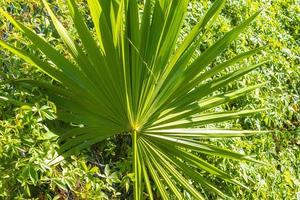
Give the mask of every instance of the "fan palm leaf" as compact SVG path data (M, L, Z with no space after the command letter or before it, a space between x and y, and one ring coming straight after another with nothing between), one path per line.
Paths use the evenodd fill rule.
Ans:
M261 131L207 129L206 125L230 120L262 112L264 109L217 112L212 109L218 106L227 103L264 85L264 83L236 90L215 94L218 90L264 64L265 62L243 67L218 78L211 78L228 67L260 52L264 47L258 48L238 55L212 68L211 64L239 35L255 18L259 11L229 32L194 59L194 53L220 12L225 2L224 0L217 0L181 43L177 42L186 12L188 0L146 0L143 4L133 0L86 0L95 29L88 27L82 14L78 9L75 0L66 0L77 36L76 41L56 17L46 0L42 1L59 35L71 57L66 57L32 30L17 21L1 8L0 13L20 31L39 49L39 53L45 56L46 60L4 42L0 41L1 46L38 68L58 83L54 85L37 80L21 79L8 81L13 84L26 84L43 88L57 107L58 120L82 125L61 133L59 139L61 156L50 162L54 165L65 157L79 152L85 148L116 134L126 132L132 134L133 166L135 175L134 190L134 199L142 199L147 195L150 199L154 199L153 188L154 183L161 198L168 199L172 198L183 199L183 189L198 199L204 199L203 195L194 187L198 184L222 197L228 197L218 187L206 178L201 171L209 173L221 179L245 187L230 175L214 166L198 155L201 154L238 160L258 162L251 157L205 143L202 139L248 136ZM1 97L1 99L17 104L13 99Z

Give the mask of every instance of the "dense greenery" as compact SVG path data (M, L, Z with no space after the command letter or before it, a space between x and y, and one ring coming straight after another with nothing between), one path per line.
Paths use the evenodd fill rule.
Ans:
M249 187L249 190L215 179L216 183L231 196L247 199L295 199L297 194L300 190L299 152L300 138L297 128L299 120L299 86L300 40L299 16L300 8L296 1L257 2L247 1L228 1L217 22L206 36L198 50L202 51L212 44L226 32L243 21L261 7L266 8L247 31L236 41L232 44L226 53L215 61L214 65L239 53L265 44L269 45L262 55L249 59L245 63L253 63L266 57L271 59L268 65L252 73L236 83L230 85L226 90L240 88L249 85L269 81L263 89L257 90L246 97L237 100L219 108L221 110L231 110L243 108L264 107L270 108L266 114L259 115L219 125L228 128L267 129L276 130L274 133L249 137L241 139L210 140L215 144L249 154L258 154L258 159L264 161L268 165L261 165L207 157L213 163L234 176L238 176L240 181ZM28 197L43 198L64 197L84 199L97 197L101 194L108 199L131 199L132 193L131 154L130 150L131 138L125 135L113 137L106 141L96 145L77 156L73 156L56 167L47 167L44 162L45 157L56 154L54 142L57 137L49 131L61 125L50 123L55 117L56 109L41 89L35 88L26 89L17 87L8 83L1 86L1 92L14 99L29 103L29 105L18 107L3 103L1 108L0 151L1 169L0 196L7 199L16 198L24 199ZM0 6L13 14L20 20L35 28L36 32L45 36L50 43L55 45L63 51L63 47L54 28L47 15L36 1L15 1L11 2L7 1ZM33 77L42 80L51 80L6 51L1 51L1 72L2 80L14 78ZM211 5L205 1L191 1L182 34L185 35ZM22 48L33 50L33 46L22 39L9 23L3 20L1 32L1 38ZM61 4L55 11L58 15L65 16L65 4ZM237 68L233 67L225 73ZM68 26L68 20L63 23ZM207 193L208 198L213 194ZM60 20L67 20L63 16Z

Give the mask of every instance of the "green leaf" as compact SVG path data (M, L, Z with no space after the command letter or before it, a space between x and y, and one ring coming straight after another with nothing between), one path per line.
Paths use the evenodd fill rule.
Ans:
M36 171L33 166L30 165L28 166L23 169L22 176L25 178L27 178L31 180L34 185L37 183L38 179L38 175Z

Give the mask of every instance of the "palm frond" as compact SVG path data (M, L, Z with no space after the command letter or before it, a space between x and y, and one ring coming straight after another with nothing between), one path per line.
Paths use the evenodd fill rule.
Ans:
M246 187L228 174L209 163L198 155L215 156L242 161L260 162L249 156L233 152L207 143L204 139L248 136L266 131L207 129L206 125L235 119L263 112L265 109L218 112L212 109L227 103L263 86L263 83L232 91L216 94L217 91L246 74L264 65L267 61L243 67L218 78L211 78L231 66L262 51L262 47L240 54L214 67L210 67L212 62L223 53L226 49L255 18L260 12L255 13L208 48L196 59L192 58L204 35L213 24L225 3L225 0L217 0L180 44L178 40L186 12L188 0L145 0L142 11L138 2L133 0L88 0L87 3L94 26L94 30L90 30L78 8L75 0L66 0L76 33L76 40L60 22L46 0L42 0L49 15L68 52L71 57L66 57L29 28L18 22L1 8L0 13L18 29L29 40L37 47L46 60L1 41L0 45L41 70L56 82L56 86L42 81L23 79L5 81L14 85L24 84L43 88L58 109L58 120L82 125L73 128L61 134L58 141L61 146L59 150L61 155L50 163L55 164L63 159L107 138L119 133L128 132L132 133L133 163L135 176L134 191L134 199L142 199L146 191L150 199L155 199L152 183L156 187L161 199L183 199L183 191L188 192L197 199L205 199L197 188L199 184L211 192L225 198L229 198L217 186L205 177L203 173L211 174L223 180ZM20 106L20 103L10 98L0 97L0 99Z

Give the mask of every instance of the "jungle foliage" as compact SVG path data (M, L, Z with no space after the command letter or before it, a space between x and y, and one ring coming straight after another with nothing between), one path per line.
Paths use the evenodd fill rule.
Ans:
M266 82L266 86L253 92L246 96L217 107L215 111L221 112L262 107L270 109L259 115L239 119L229 123L218 123L216 127L230 129L261 129L276 130L274 133L235 139L225 139L219 140L211 139L203 141L223 148L232 149L243 154L258 154L258 159L268 165L240 162L208 156L198 155L233 177L237 177L241 185L247 185L248 189L221 180L214 176L209 177L224 193L235 198L256 199L270 199L295 198L299 190L299 133L297 129L299 118L298 110L299 102L299 40L299 5L294 1L280 1L263 3L248 1L227 1L220 15L208 31L204 34L192 60L196 60L199 55L218 40L227 32L242 23L252 14L264 5L264 10L244 33L227 48L225 52L210 64L212 69L226 60L246 51L267 45L262 54L248 58L238 65L232 66L214 76L213 80L239 69L243 66L267 59L271 59L267 64L241 79L219 90L220 93ZM131 150L132 142L129 135L125 133L120 135L114 136L83 151L78 156L73 156L55 167L45 164L45 158L57 156L57 136L53 133L56 128L68 125L52 121L57 118L57 109L50 95L45 96L45 90L37 87L29 87L28 84L17 85L9 83L1 85L1 93L17 104L24 102L29 103L18 107L2 102L1 117L0 153L2 178L0 184L0 195L4 198L67 198L92 199L101 196L108 199L131 199L133 194L133 183L134 177L131 167L132 154ZM59 35L45 10L35 1L29 2L18 1L10 2L6 1L1 6L23 23L34 29L36 33L46 38L47 42L68 56ZM33 67L3 50L1 54L1 72L2 80L32 78L55 84L52 79L45 76ZM1 38L7 43L12 44L34 55L39 55L37 48L21 36L7 20L2 20ZM191 1L188 5L188 11L182 30L179 34L182 41L212 4L203 1ZM66 5L62 3L57 7L56 1L51 8L71 33L72 37L76 37L75 31L70 24ZM203 193L204 198L215 198L213 193L209 192L203 186L197 186L197 190ZM92 26L92 19L85 13L88 26ZM187 199L193 197L186 191L183 195ZM87 12L83 2L79 10ZM154 188L154 196L158 193L159 186ZM174 186L173 193L180 195ZM172 186L172 182L167 182L167 185Z

